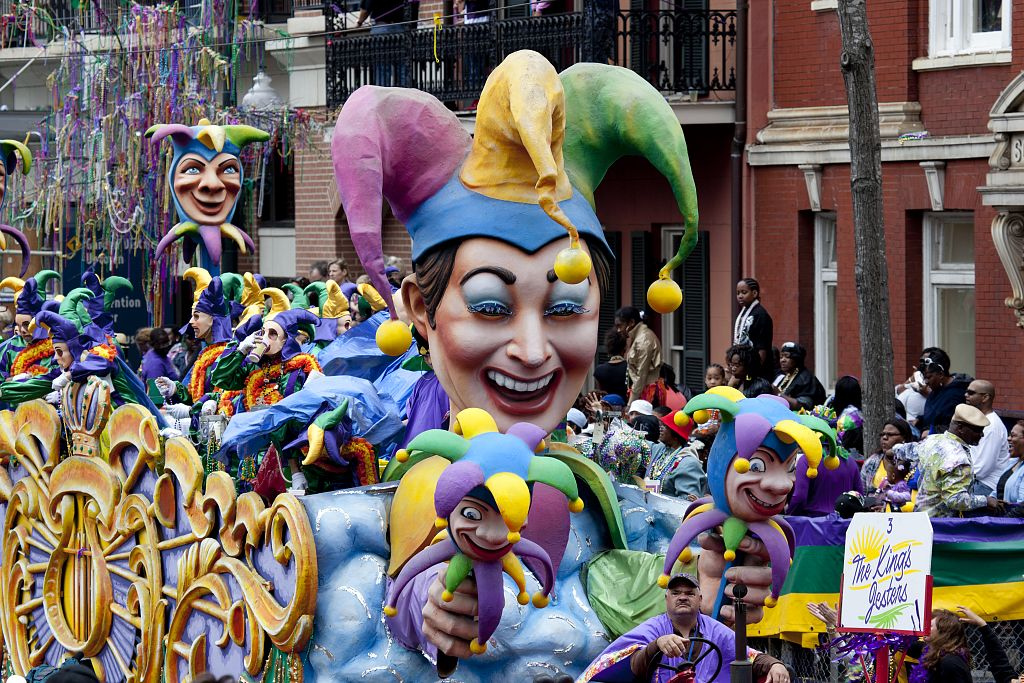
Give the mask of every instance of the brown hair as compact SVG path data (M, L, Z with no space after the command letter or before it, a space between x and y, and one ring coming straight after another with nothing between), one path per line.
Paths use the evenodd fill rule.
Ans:
M448 287L460 241L449 241L429 251L413 263L417 284L423 297L428 319L431 327L435 326L434 316ZM602 297L610 290L611 284L612 263L605 251L584 237L590 245L595 274Z
M927 649L920 663L928 670L934 670L946 655L957 655L965 658L966 663L970 666L970 651L968 645L964 626L956 614L950 611L941 609L932 611L935 627L928 640Z

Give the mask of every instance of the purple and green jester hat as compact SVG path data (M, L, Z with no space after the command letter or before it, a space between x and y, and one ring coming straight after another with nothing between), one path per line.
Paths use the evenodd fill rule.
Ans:
M656 89L630 69L593 63L577 64L559 74L541 54L525 50L511 54L489 75L480 100L472 140L457 117L434 96L414 89L362 86L347 100L339 116L331 143L335 174L355 250L374 287L386 300L392 320L380 326L376 340L384 352L400 356L413 343L408 327L397 320L382 252L382 202L385 198L412 238L412 262L449 243L474 237L496 238L532 254L558 239L570 238L553 265L557 278L575 284L591 275L591 259L579 244L582 236L591 249L614 259L595 211L595 191L611 166L624 155L644 156L669 180L686 227L678 252L661 270L648 298L656 310L667 313L679 306L683 296L670 274L696 246L698 217L695 188L682 129L670 106Z
M186 262L191 262L196 249L200 244L204 247L205 259L202 254L200 264L217 275L222 251L221 238L225 237L235 242L242 253L248 253L255 250L255 245L247 234L230 223L240 198L236 195L224 221L216 225L206 224L202 216L191 215L186 211L174 190L174 179L180 162L186 154L196 154L208 163L223 153L238 158L246 144L269 141L269 133L247 125L216 125L204 118L195 127L181 124L157 124L150 127L145 134L156 142L170 136L173 147L173 156L168 171L167 179L179 221L159 242L156 253L158 259L175 240L183 239L183 257ZM239 186L243 181L243 168L239 160L237 169Z
M760 538L768 552L772 569L771 594L765 604L770 607L778 597L790 566L794 545L792 529L780 514L755 521L734 516L726 491L726 479L731 469L740 474L760 470L752 469L752 456L762 447L772 450L784 464L799 451L808 462L807 477L814 478L823 459L826 468L835 469L839 464L835 432L822 419L793 412L781 397L764 395L749 399L733 387L717 387L691 399L674 420L682 426L691 419L700 424L707 421L709 410L720 410L721 426L709 453L707 467L710 496L693 503L670 541L662 574L658 582L661 587L667 587L675 561L688 562L693 558L688 544L702 532L721 526L725 546L724 559L730 563L735 560L740 543L749 531Z
M193 280L194 288L192 311L203 313L211 316L212 320L210 344L215 344L229 341L233 338L228 306L224 296L222 276L211 276L207 270L192 266L183 273L182 278ZM182 335L194 337L195 333L190 324L186 323L179 331Z
M544 448L545 430L528 423L516 423L504 434L499 432L493 419L486 411L474 408L461 411L455 418L462 434L436 429L421 433L410 442L407 449L396 453L398 460L436 455L452 462L441 473L434 496L437 528L442 530L431 545L419 552L405 565L392 585L384 611L388 617L396 617L398 597L415 577L440 562L449 561L442 600L451 601L455 590L472 572L477 583L479 636L469 646L477 655L486 651L486 643L497 627L504 607L503 572L508 574L520 589L516 600L524 606L530 602L520 557L531 559L540 579L542 589L532 596L534 607L546 607L555 582L555 568L549 555L541 546L521 536L531 505L531 485L536 482L547 484L565 495L570 512L580 512L583 508L574 475L566 464L554 458L535 454ZM472 559L446 530L451 516L467 495L485 502L501 515L508 529L507 546L496 551L494 560Z
M271 309L261 317L264 325L268 322L274 322L281 327L287 337L281 349L281 361L288 360L303 352L296 336L301 326L305 328L310 339L314 338L316 326L320 318L305 308L290 308L290 302L285 292L278 288L268 287L262 290L262 294L271 301Z
M61 278L60 274L52 270L42 270L26 280L10 276L0 281L0 289L8 288L16 291L15 310L15 315L27 315L34 318L43 310L47 302L47 298L45 288L48 282ZM33 332L33 339L37 341L46 338L46 332L37 328Z
M32 166L32 155L26 144L13 140L0 140L0 157L2 155L4 175L2 186L0 186L0 211L5 205L10 176L18 169L18 160L20 156L22 173L27 175L30 171ZM22 255L22 261L19 273L19 278L24 278L29 266L30 248L27 238L21 231L9 225L0 223L0 251L7 248L7 236L11 237L17 242Z
M110 276L101 281L91 266L83 272L81 279L82 286L90 290L93 296L84 300L83 304L94 323L104 330L108 336L114 336L113 317L109 312L113 303L117 298L122 290L133 292L133 284L127 279L120 276Z

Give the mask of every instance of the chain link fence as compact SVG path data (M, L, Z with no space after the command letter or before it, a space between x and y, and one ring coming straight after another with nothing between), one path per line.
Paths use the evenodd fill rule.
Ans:
M864 682L864 675L848 668L841 663L831 662L823 650L803 648L795 644L775 638L752 638L749 642L750 646L767 653L785 662L796 674L795 683L831 683ZM1015 671L1024 673L1024 621L993 622L992 626L1004 648ZM988 669L988 663L981 635L975 627L968 626L967 631L974 681L978 683L991 683L993 679Z

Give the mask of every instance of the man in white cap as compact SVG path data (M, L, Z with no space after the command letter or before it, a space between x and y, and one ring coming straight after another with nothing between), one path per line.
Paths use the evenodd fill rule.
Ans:
M962 516L966 513L999 513L1002 504L992 496L973 495L970 491L974 478L970 448L979 444L989 420L978 408L965 404L959 404L956 408L947 432L927 437L918 447L919 493L915 509L936 517Z
M652 416L654 415L652 402L642 399L638 399L632 401L627 412L628 419L631 420L639 415Z

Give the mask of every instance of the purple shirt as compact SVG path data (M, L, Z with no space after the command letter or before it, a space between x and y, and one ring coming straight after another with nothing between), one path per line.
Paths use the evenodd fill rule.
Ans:
M856 462L852 457L844 459L840 457L840 465L836 470L830 470L822 463L818 468L818 476L812 480L806 476L807 468L807 458L800 457L796 467L796 479L791 499L786 514L812 517L825 516L834 512L836 499L842 494L854 490L862 493L862 483Z
M150 380L163 376L175 381L179 380L179 373L168 357L159 354L153 349L149 349L144 355L141 364L139 374L140 378L144 381Z

